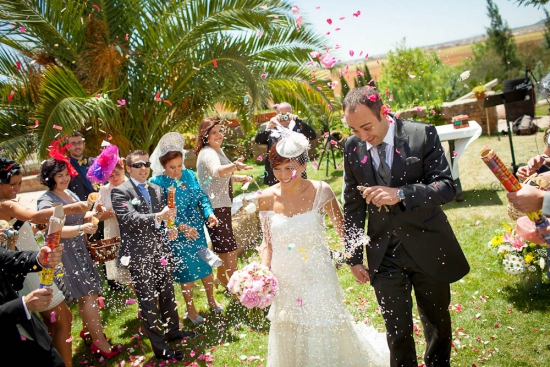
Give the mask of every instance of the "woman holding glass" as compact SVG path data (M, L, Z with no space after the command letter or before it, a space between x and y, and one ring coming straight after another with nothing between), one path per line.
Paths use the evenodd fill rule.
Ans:
M65 295L65 299L71 301L77 299L82 320L83 328L80 333L82 339L91 341L90 350L96 357L100 355L107 359L114 357L122 351L119 346L111 347L103 331L99 309L98 297L101 290L101 278L87 248L83 235L96 233L97 225L92 222L86 222L87 219L91 219L93 212L68 214L65 223L61 231L61 242L65 247L62 257L63 270L62 274L56 268L55 282ZM51 158L43 162L39 176L41 183L48 187L48 191L39 198L37 204L39 210L53 207L53 204L58 203L65 205L80 202L79 198L72 192L68 188L70 180L76 173L73 167L57 148L57 144L52 144L50 152Z

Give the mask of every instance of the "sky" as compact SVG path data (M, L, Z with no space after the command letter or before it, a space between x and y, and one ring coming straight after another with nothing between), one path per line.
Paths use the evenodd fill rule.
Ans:
M372 56L384 54L393 49L406 37L406 47L422 47L486 34L486 28L490 26L490 20L487 14L487 2L483 0L357 0L289 0L292 5L298 6L305 22L310 23L319 32L325 35L332 49L331 54L344 61L357 58L363 50L363 58L367 53ZM518 6L514 0L494 0L502 17L512 29L533 24L545 18L543 9L532 6ZM350 50L354 51L354 57L350 57ZM327 19L332 19L332 26L328 23ZM333 49L339 44L340 49Z

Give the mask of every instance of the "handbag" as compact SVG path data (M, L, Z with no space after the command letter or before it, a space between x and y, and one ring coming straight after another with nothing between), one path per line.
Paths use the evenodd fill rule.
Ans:
M202 247L197 253L198 256L210 266L214 269L222 265L223 263L219 256L207 247Z

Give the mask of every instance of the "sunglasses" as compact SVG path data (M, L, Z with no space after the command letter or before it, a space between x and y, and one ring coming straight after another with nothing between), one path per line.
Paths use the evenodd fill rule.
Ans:
M134 168L139 168L137 169L144 167L149 168L151 166L151 162L135 162L137 163L132 163L130 166Z

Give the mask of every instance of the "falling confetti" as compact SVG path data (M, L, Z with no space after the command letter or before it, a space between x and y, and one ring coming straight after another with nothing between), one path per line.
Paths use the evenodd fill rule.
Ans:
M362 164L365 164L367 162L368 156L365 155L361 161Z
M54 124L52 127L54 129L61 130L59 131L63 130L63 127L59 126Z
M16 92L12 90L9 95L7 99L9 103L9 101L12 101L13 97L15 93Z
M213 64L216 69L218 66L217 60L215 59L213 59Z
M98 11L96 12L101 12L101 10L99 6L94 4L92 6Z
M123 100L117 100L117 103L122 106L126 105L126 100L122 99Z

